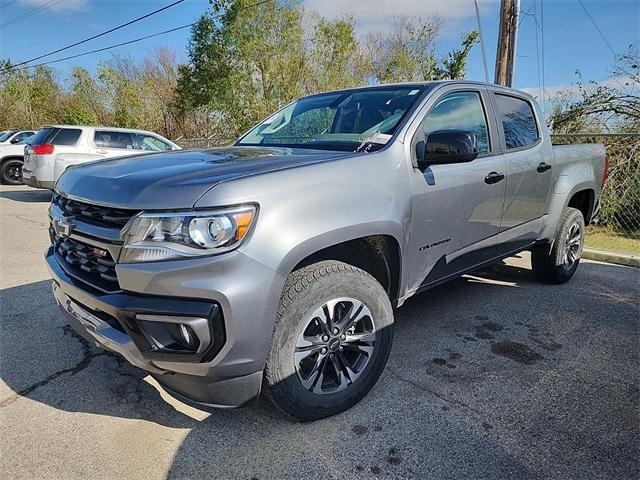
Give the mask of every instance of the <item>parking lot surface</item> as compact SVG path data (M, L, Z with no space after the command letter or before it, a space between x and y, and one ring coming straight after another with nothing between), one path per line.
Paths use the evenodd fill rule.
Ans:
M640 269L583 261L571 283L559 286L540 285L532 278L526 253L413 298L396 312L395 344L385 372L369 395L353 409L329 419L305 424L290 421L264 400L254 408L203 413L167 397L146 374L115 356L91 346L72 331L54 302L42 256L48 242L46 213L51 194L23 187L0 188L0 269L1 273L0 376L0 471L3 478L135 479L194 478L221 479L349 479L353 478L516 479L640 479Z

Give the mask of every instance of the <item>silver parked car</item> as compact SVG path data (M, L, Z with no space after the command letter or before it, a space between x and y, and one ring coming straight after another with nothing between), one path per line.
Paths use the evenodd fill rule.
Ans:
M60 125L43 126L29 142L24 152L24 162L22 173L24 183L32 187L52 189L56 181L69 166L107 158L181 149L178 145L155 133L139 130L105 127Z
M302 420L320 419L352 407L374 386L384 368L393 342L394 308L419 292L524 250L531 250L533 274L543 282L569 282L580 263L585 228L598 210L607 167L604 146L592 144L553 146L535 99L519 91L481 83L448 81L368 87L318 94L295 101L256 126L231 147L178 152L98 162L67 170L58 181L50 210L51 245L46 254L55 297L78 332L152 374L172 395L203 408L248 405L262 390L283 411Z

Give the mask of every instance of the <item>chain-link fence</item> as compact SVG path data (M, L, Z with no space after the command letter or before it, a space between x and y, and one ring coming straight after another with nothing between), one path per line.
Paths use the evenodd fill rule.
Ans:
M589 247L635 254L640 254L640 133L628 134L562 134L553 136L554 143L602 143L606 146L609 162L608 179L602 195L602 207L600 213L588 230L585 244ZM235 139L231 137L207 137L209 138L177 139L176 142L184 148L208 148L232 143Z
M629 133L627 134L565 134L552 136L554 143L601 143L605 145L609 161L608 178L602 194L602 207L600 213L588 229L585 244L588 247L634 254L640 254L640 133Z

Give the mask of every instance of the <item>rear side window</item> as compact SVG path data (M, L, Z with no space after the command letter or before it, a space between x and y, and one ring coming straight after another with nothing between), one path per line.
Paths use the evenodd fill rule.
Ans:
M172 146L153 136L145 134L135 133L133 135L135 149L139 150L148 151L164 151L171 150Z
M519 98L499 94L495 94L499 114L505 138L506 148L511 149L524 147L532 145L538 140L539 135L533 110L529 102Z
M130 132L108 131L100 130L102 131L96 131L94 135L94 143L97 147L123 149L134 149L134 146L132 136Z
M55 134L58 129L49 127L40 130L30 139L29 143L32 145L38 145L48 143L45 141L49 138L52 138L53 134Z
M57 133L49 142L55 145L61 145L68 146L75 145L80 137L81 133L81 129L74 129L60 128Z

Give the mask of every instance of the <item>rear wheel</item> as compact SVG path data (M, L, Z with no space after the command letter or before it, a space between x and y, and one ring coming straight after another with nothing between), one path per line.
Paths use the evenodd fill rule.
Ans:
M275 326L273 339L265 370L266 393L274 404L286 413L304 421L320 419L346 410L362 399L374 385L384 368L391 348L393 333L393 312L387 293L373 277L358 268L337 261L324 261L304 268L291 274L286 283Z
M22 173L22 168L23 162L18 159L11 159L4 161L0 167L0 181L4 184L15 185L19 185L23 184Z
M574 208L566 208L562 214L559 226L552 247L546 246L536 247L532 252L531 259L534 276L541 281L558 284L565 283L571 279L578 267L580 261L583 245L585 230L584 219L581 212Z

